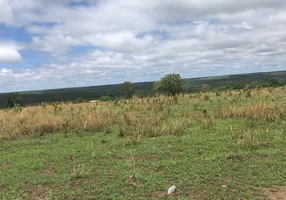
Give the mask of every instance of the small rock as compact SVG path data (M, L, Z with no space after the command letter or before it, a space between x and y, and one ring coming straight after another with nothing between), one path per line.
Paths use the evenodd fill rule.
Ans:
M176 186L172 185L174 186L171 186L168 190L167 195L170 195L174 193L176 189Z

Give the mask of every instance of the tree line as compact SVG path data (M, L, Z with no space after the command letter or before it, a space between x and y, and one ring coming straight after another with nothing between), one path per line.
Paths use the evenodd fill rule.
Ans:
M210 85L206 84L202 84L199 88L197 87L185 88L185 82L179 74L173 74L168 74L163 77L158 81L153 84L152 90L151 94L163 94L171 96L174 96L181 93L202 92L207 92L213 90L221 90L221 91L225 90L248 89L257 88L274 87L278 87L286 84L276 79L272 79L270 82L264 83L259 82L243 83L234 83L230 85L225 85L217 87ZM141 94L137 92L135 88L135 84L129 81L127 81L120 85L120 87L124 94L124 98L130 99L135 95L140 96ZM6 97L6 106L11 108L16 106L16 107L21 105L21 97L19 93L9 93ZM105 101L113 101L118 98L112 93L107 93L98 100ZM86 100L80 97L76 100L72 102L79 103L86 102Z

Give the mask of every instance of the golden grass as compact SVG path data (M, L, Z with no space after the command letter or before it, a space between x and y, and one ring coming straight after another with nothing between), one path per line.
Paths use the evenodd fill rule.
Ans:
M282 113L280 113L281 110L276 109L276 110L272 108L272 104L274 103L257 103L257 104L241 106L236 106L236 105L225 108L222 108L217 114L218 117L227 118L248 118L257 119L268 120L276 122L279 120Z
M59 132L95 132L106 131L112 127L116 127L120 136L137 137L154 137L166 135L180 135L184 134L185 130L190 127L195 123L199 123L206 127L212 127L216 119L237 118L241 118L264 121L277 122L286 115L286 111L283 105L286 97L286 91L285 86L277 89L257 89L249 91L229 91L218 93L214 92L182 95L175 97L159 96L151 98L134 98L130 100L121 100L116 103L108 103L104 102L94 103L72 104L57 104L44 106L26 107L21 111L11 109L9 110L0 110L0 140L12 139L27 135L44 134Z

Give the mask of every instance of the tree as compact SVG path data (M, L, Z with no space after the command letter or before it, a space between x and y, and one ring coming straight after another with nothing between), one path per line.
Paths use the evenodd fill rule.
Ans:
M159 90L164 92L168 94L169 95L175 96L175 95L183 92L184 90L184 86L185 82L184 81L179 74L169 74L165 76L159 81L154 83L153 87L153 91L154 90L158 91Z
M111 101L116 100L116 98L114 94L112 93L107 93L99 99L101 100L99 101Z
M110 97L105 95L103 96L101 96L99 100L105 102L110 101Z
M206 84L202 84L201 87L201 91L206 92L208 92L210 89L211 88L210 85Z
M126 96L126 98L131 98L135 93L135 91L134 84L130 82L127 81L125 82L121 85L121 89L122 89Z
M109 92L107 93L103 96L108 96L110 101L113 101L117 99L117 98L114 93Z
M82 98L79 98L75 100L74 103L77 104L84 103L86 101Z
M20 105L22 97L21 99L21 96L17 93L9 93L6 98L7 98L7 103L10 108L14 107L16 105Z
M270 86L275 87L281 86L281 82L279 80L275 79L271 79L270 82Z

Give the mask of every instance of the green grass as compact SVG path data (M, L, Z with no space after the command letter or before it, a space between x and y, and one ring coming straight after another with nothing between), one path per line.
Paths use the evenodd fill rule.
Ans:
M189 128L184 136L174 137L146 138L142 140L123 138L114 133L104 133L58 134L28 137L23 139L4 142L0 143L0 199L115 199L150 199L159 191L165 192L173 184L178 187L173 197L164 197L160 199L265 199L267 194L263 188L286 185L286 143L283 122L270 127L267 132L264 124L260 127L257 123L254 128L250 128L248 121L243 119L219 119L209 128L204 128L199 125Z

